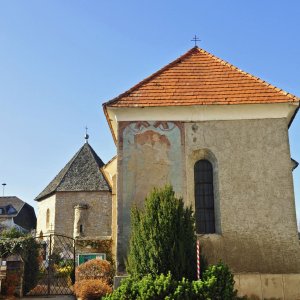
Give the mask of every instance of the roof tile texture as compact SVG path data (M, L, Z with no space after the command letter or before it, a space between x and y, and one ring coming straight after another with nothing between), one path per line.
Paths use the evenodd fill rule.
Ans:
M110 187L101 171L101 168L104 164L93 149L88 143L85 143L75 155L48 185L48 186L34 199L38 201L43 199L51 194L55 192L68 191L110 191Z
M220 104L276 103L293 102L299 102L298 98L275 87L267 83L262 80L247 73L220 59L200 48L194 47L185 54L176 60L144 80L126 92L103 105L110 107L131 107L164 106L180 106L197 105Z

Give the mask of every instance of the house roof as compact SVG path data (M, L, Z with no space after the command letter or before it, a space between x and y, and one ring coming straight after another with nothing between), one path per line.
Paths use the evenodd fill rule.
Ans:
M15 196L9 196L5 197L0 197L0 206L1 210L0 217L0 232L4 228L10 228L12 225L22 231L29 231L36 228L36 217L34 209L32 206Z
M14 214L12 215L17 215L21 209L22 209L25 204L26 203L17 197L15 196L5 196L1 197L0 198L0 207L6 207L10 206L10 205L14 207L17 212Z
M169 106L210 105L213 104L257 104L295 102L299 102L299 98L280 89L262 80L243 71L221 59L196 46L174 61L139 83L129 90L110 101L104 103L104 110L108 107L146 107Z
M108 183L102 173L101 168L104 164L102 160L98 156L91 146L86 142L80 149L66 165L48 185L48 186L34 199L38 201L56 192L77 191L110 191L111 189Z

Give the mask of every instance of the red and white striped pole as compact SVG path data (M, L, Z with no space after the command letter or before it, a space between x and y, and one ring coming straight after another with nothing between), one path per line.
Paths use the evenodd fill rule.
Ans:
M200 280L200 243L198 239L197 242L197 279Z

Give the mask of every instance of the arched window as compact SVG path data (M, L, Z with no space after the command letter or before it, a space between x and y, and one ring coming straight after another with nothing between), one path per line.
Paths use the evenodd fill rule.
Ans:
M82 235L83 231L83 226L84 225L80 224L80 232Z
M46 212L46 228L49 228L50 218L50 212L49 207Z
M196 233L215 233L215 223L214 200L213 173L213 168L211 163L207 160L202 159L196 162L194 166L194 172L195 194L195 209L196 229Z

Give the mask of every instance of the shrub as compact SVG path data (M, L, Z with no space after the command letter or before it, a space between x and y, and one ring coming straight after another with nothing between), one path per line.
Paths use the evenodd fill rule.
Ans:
M86 262L80 265L76 268L76 281L79 281L91 279L101 279L105 281L109 284L112 284L114 274L113 269L111 265L108 261L104 260L94 259Z
M13 227L13 228L3 230L1 233L1 237L4 238L11 238L9 239L23 237L25 236L25 234L16 228Z
M235 283L233 275L230 271L227 265L226 265L221 262L220 261L217 265L213 265L208 267L208 269L204 272L202 280L206 282L210 280L215 279L209 291L209 295L211 299L219 300L228 300L235 299L237 292L234 288L234 283Z
M128 278L123 280L121 286L110 295L109 295L103 299L108 300L142 299L145 300L172 299L169 295L173 295L176 289L178 289L178 294L180 294L181 299L185 299L183 296L185 294L189 294L190 290L189 282L184 280L183 279L183 283L176 281L169 272L168 275L160 274L162 275L153 276L149 274L143 277L139 280L133 277ZM189 296L187 299L191 299Z
M205 285L212 284L200 281L191 282L183 278L181 281L176 281L169 272L168 275L160 274L162 275L153 276L149 274L137 281L133 276L123 280L121 286L110 295L106 296L104 300L127 300L131 299L144 300L184 300L182 299L191 300L204 300L208 299L206 292L210 287Z
M170 271L174 278L179 280L183 277L191 279L195 279L196 273L196 242L193 213L191 208L185 208L182 198L176 198L172 187L169 185L161 189L154 189L145 200L145 210L140 210L136 207L132 209L131 216L131 235L129 252L127 262L127 270L131 275L141 277L147 274L157 275L162 273L166 274Z
M207 271L205 271L205 277L199 281L189 281L184 278L179 281L173 278L171 274L165 275L164 274L153 276L149 274L138 280L134 277L130 277L122 281L121 286L112 293L104 298L106 300L127 300L131 299L150 300L198 300L231 300L236 299L236 292L234 289L234 284L233 277L227 266L220 263L218 265L209 267Z
M91 280L82 280L75 283L74 288L74 292L76 296L81 298L83 300L97 300L106 295L112 292L112 288L108 285L106 281L102 279L97 279L93 280L89 279Z

